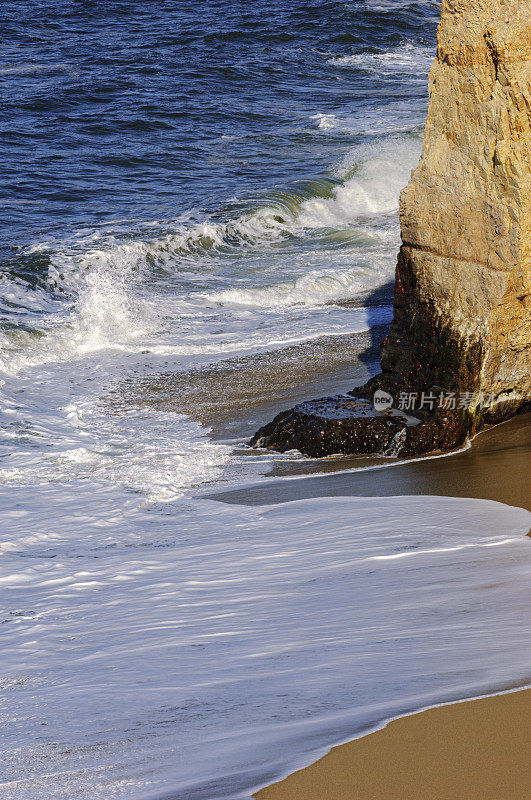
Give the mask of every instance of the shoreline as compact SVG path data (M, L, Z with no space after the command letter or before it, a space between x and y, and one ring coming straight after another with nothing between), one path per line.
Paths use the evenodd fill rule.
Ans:
M504 702L523 705L531 712L531 687L511 688L487 696L471 697L411 712L383 723L378 729L331 748L326 755L316 755L317 761L254 793L256 800L379 800L480 800L523 800L531 795L531 770L527 769L524 729L513 734L512 717L504 714ZM531 455L531 413L526 413L479 432L469 444L457 451L391 463L337 470L337 462L330 465L336 471L317 474L288 474L235 489L210 495L209 499L232 504L253 505L288 502L310 497L436 495L489 499L531 510L531 477L526 469ZM448 751L447 761L451 765L457 757L451 746L460 739L456 733L443 734L453 719L460 730L468 731L469 741L479 743L470 750L462 749L460 771L447 786L435 783L441 776L444 752ZM512 772L514 758L525 765L528 784L504 794L499 792ZM468 708L474 703L486 703L488 707L479 717ZM488 763L473 766L474 758L482 752L489 752ZM409 765L398 781L392 771L396 763ZM489 775L487 790L481 783L482 775ZM521 696L521 700L503 701L498 698ZM528 713L518 712L527 728ZM434 740L442 750L433 751ZM438 711L445 718L438 724ZM501 726L505 732L501 741L499 734ZM480 781L474 787L469 781Z
M377 729L360 737L332 747L328 752L309 765L253 793L255 800L397 800L407 800L418 797L426 800L524 800L531 795L531 771L528 766L527 742L531 704L531 688L527 686L489 695L460 700L423 709L390 720Z
M531 412L527 412L479 432L468 444L455 451L382 464L374 463L364 466L346 466L353 463L353 459L324 459L318 466L323 470L315 474L315 462L285 464L284 474L278 472L257 482L240 486L234 489L210 493L203 498L231 504L254 505L288 502L309 497L433 495L488 499L531 510L531 477L528 466L531 455ZM309 463L310 471L303 471Z

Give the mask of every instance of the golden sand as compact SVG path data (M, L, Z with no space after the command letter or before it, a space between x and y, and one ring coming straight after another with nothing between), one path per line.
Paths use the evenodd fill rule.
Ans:
M529 751L529 738L531 731L531 689L484 699L469 701L426 711L394 721L385 728L360 739L335 748L316 763L257 793L256 800L529 800L531 796L531 763Z

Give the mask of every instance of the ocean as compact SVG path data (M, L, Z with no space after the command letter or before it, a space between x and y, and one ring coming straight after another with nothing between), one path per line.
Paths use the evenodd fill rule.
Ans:
M437 0L289 1L89 2L15 0L1 10L0 337L0 584L2 731L0 798L165 798L233 800L313 759L333 744L360 735L407 711L529 683L524 641L529 584L526 512L489 501L447 498L325 498L249 508L205 499L219 490L267 481L270 475L330 469L293 453L279 455L245 447L256 428L295 400L350 388L378 370L378 341L392 317L392 284L399 241L398 198L420 156L439 9Z

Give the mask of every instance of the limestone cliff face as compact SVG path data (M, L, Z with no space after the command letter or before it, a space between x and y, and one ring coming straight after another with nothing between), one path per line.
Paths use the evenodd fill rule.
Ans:
M403 243L397 263L394 318L382 351L382 372L402 385L493 393L496 399L489 415L493 420L505 417L531 397L531 118L531 0L443 0L436 59L431 69L429 83L430 101L421 159L401 197L400 216Z

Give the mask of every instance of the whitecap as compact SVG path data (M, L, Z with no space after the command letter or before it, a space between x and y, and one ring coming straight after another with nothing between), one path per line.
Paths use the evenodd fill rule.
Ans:
M272 309L297 305L318 306L337 301L351 298L360 292L364 291L381 282L382 276L375 270L359 269L341 272L323 271L311 271L295 280L252 289L230 289L206 295L207 299L213 302L224 304L244 305Z
M399 47L379 52L366 52L329 58L327 62L330 66L344 67L353 67L357 69L387 76L399 76L406 75L425 80L435 54L434 48L423 45L417 45L410 43L405 43Z
M336 116L333 114L328 114L318 113L309 117L310 119L318 121L318 127L321 129L328 130L336 127Z

